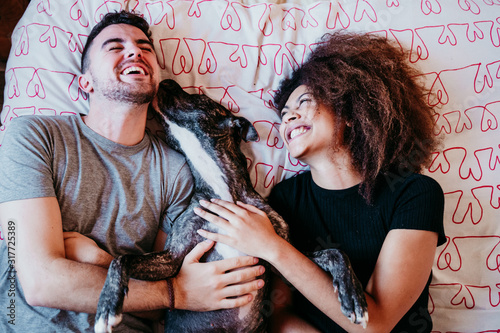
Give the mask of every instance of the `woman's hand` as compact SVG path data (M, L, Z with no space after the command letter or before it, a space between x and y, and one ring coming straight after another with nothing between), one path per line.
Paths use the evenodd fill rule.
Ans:
M238 202L236 204L226 201L212 198L211 202L205 201L200 201L200 205L207 210L195 208L194 211L197 215L212 223L224 231L226 234L214 233L199 229L198 232L201 236L214 241L223 243L249 255L258 257L267 260L266 255L270 254L273 245L282 240L276 233L273 226L266 213L254 206Z
M77 232L63 232L64 239L65 253L67 259L83 263L91 264L107 268L113 259L113 257L99 247L95 241Z

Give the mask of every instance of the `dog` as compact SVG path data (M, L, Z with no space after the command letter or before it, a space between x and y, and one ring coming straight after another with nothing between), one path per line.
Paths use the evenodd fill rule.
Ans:
M162 280L176 275L186 254L203 239L196 231L202 229L217 232L217 227L194 214L193 208L199 206L199 201L217 198L233 202L240 201L253 205L266 212L278 235L288 240L288 225L253 188L247 169L246 157L239 148L240 140L253 141L258 139L258 132L247 119L233 116L228 110L205 95L189 95L174 80L165 80L160 83L157 98L157 105L155 109L166 132L166 141L171 147L185 155L194 177L194 193L189 206L176 220L167 240L166 251L139 255L123 255L113 260L109 268L107 278L99 299L96 316L95 332L109 332L120 322L124 297L127 291L129 278L144 280ZM261 308L269 291L265 286L258 291L250 304L239 308L206 312L195 312L179 310L169 311L165 326L165 332L265 332L267 320ZM366 299L361 285L355 276L346 255L336 248L314 252L310 258L324 270L332 274L334 286L337 290L343 313L354 322L365 325L368 319ZM242 255L238 251L218 242L206 256L206 262ZM268 263L263 278L268 283L271 270Z

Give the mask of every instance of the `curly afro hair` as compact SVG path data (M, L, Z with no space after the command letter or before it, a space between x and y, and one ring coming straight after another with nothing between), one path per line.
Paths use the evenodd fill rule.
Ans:
M305 85L318 104L322 104L334 113L341 123L346 124L342 143L352 155L353 167L363 176L359 192L370 202L380 176L399 179L412 172L420 172L430 162L433 152L437 149L438 141L433 132L434 124L434 110L426 102L427 91L417 78L420 73L407 62L407 54L396 44L385 38L372 34L358 34L339 30L334 33L324 35L305 63L288 78L283 79L273 100L279 110L283 108L293 90L301 85Z

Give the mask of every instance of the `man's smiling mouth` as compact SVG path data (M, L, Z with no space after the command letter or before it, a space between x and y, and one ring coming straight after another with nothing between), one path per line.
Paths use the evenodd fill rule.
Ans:
M122 71L122 75L136 74L145 75L147 74L145 70L141 67L137 66L130 66L132 67L128 67Z

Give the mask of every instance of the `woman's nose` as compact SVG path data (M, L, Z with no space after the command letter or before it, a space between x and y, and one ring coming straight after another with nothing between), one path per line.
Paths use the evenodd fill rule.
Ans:
M299 118L300 118L300 116L297 112L293 111L290 111L286 113L283 119L283 121L287 123L295 120Z

